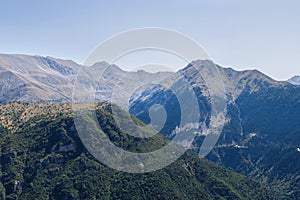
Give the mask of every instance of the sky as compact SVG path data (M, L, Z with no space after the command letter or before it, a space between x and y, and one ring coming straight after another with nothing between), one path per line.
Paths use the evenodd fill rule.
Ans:
M68 0L51 0L47 1L33 0L22 1L16 0L0 0L0 53L51 56L60 58L71 59L79 63L83 63L91 51L100 43L114 35L132 29L147 27L160 27L175 30L192 38L203 47L214 61L223 66L229 66L237 70L252 69L257 69L277 80L285 80L292 76L300 73L300 11L300 1L295 0L277 1L266 1L209 0L205 1L197 0L153 0L149 1L135 0L114 0L108 1L94 0L90 1Z

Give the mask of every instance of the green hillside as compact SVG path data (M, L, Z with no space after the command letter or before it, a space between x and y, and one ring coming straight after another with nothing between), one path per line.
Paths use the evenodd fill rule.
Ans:
M71 104L55 104L19 103L15 102L0 106L0 141L1 145L0 198L5 199L273 199L266 187L241 175L237 174L204 159L200 159L194 154L189 151L168 167L154 172L142 174L133 174L121 172L111 169L100 163L91 156L83 146L77 134L72 117ZM144 152L154 150L164 145L169 141L158 135L150 139L138 139L123 133L116 125L110 113L109 104L97 104L97 116L100 121L106 121L104 129L106 133L115 144L131 151Z

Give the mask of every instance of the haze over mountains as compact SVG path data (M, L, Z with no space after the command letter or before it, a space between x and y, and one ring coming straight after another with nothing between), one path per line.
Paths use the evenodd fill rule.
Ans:
M207 158L214 162L274 187L279 199L296 199L300 197L300 146L300 124L299 120L300 106L300 87L283 81L277 81L256 70L239 71L229 68L223 68L217 65L225 88L227 109L226 114L226 122L217 144ZM92 82L97 81L99 77L94 77L92 81L82 82L83 88L90 89L96 88L95 101L107 101L111 99L115 89L122 92L115 94L114 99L121 99L119 105L125 107L129 106L130 113L134 115L145 123L149 123L149 110L153 105L161 104L166 108L167 116L166 122L161 132L165 136L171 140L173 131L180 123L180 106L176 98L169 90L173 85L178 85L180 80L177 76L182 75L190 81L197 96L201 117L199 122L208 125L211 120L211 94L207 89L203 77L208 77L212 80L218 79L210 74L210 67L213 63L208 60L198 60L192 62L188 66L176 73L162 72L153 74L142 71L127 73L114 65L109 66L96 86ZM31 102L70 102L72 98L72 89L76 79L77 72L81 66L74 62L47 57L16 55L2 55L0 57L0 103L4 104L12 101ZM93 70L102 70L107 67L108 63L102 62L86 68L87 77L93 77ZM206 135L198 134L190 148L197 153ZM141 88L136 88L141 84L153 79L162 83L168 83L163 87L156 85L147 85ZM131 89L137 89L133 96L127 96ZM124 99L130 101L124 103Z

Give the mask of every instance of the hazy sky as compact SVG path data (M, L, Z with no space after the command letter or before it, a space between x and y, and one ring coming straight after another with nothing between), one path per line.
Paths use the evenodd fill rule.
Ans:
M120 32L135 28L150 27L162 27L176 30L193 38L205 48L214 61L224 66L231 66L236 69L257 69L278 80L284 80L295 74L300 74L300 1L295 0L275 1L251 0L253 1L211 0L204 1L196 0L150 0L131 0L83 1L51 0L47 1L35 0L22 1L18 0L0 0L0 53L15 53L37 55L48 55L56 57L72 59L79 63L83 63L90 51L102 41Z

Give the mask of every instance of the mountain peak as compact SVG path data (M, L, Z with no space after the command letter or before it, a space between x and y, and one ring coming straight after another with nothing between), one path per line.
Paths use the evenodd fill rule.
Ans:
M96 68L105 69L105 71L110 72L116 72L120 73L125 71L121 69L121 68L114 64L110 64L104 61L100 61L102 62L98 62L91 66L91 67Z
M268 76L256 69L238 71L229 67L225 68L217 64L212 60L205 59L207 60L195 60L190 63L183 69L178 72L188 74L193 77L205 77L211 79L213 83L213 81L222 81L225 87L226 93L231 94L234 96L237 96L247 89L251 93L256 91L261 88L274 87L281 87L286 85L286 82L277 81ZM214 68L217 68L219 74L218 76ZM221 80L219 80L221 76Z
M288 82L294 85L300 85L300 75L296 75L287 80Z

